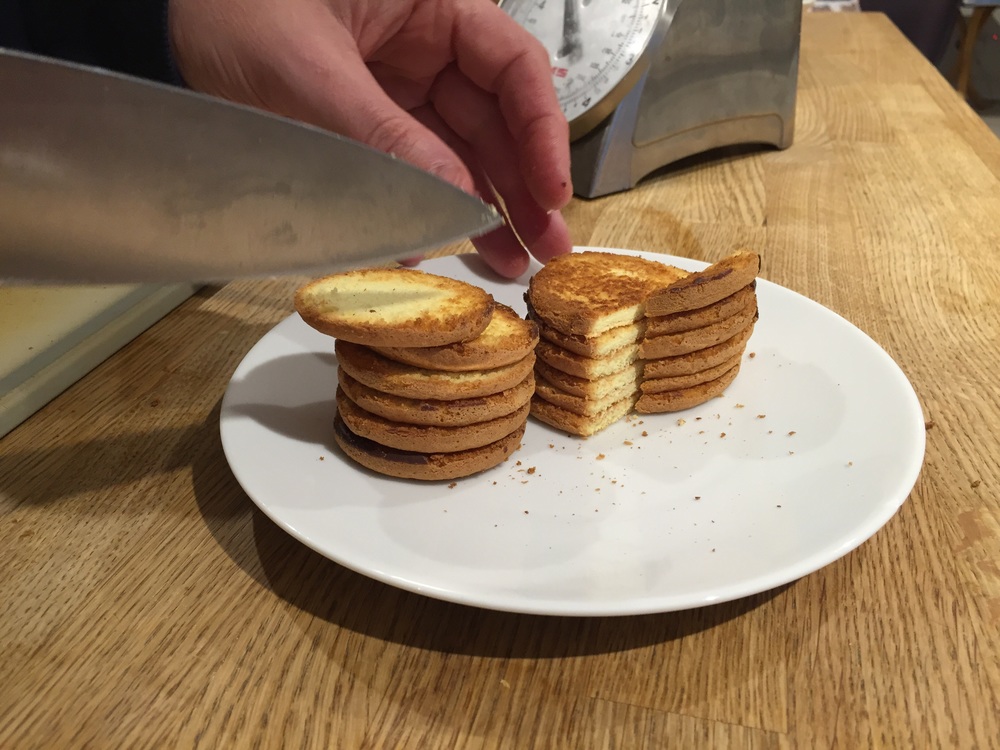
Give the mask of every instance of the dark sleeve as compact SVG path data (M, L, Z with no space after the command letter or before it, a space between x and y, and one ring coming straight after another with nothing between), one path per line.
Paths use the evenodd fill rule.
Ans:
M166 25L167 0L0 0L0 45L75 62L101 67L141 77L171 83L180 83L170 52Z

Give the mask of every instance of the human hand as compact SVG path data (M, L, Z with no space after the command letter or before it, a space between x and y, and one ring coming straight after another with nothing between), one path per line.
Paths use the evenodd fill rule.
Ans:
M552 87L549 57L535 39L489 0L169 0L170 38L179 70L192 88L320 126L393 154L493 203L500 196L509 224L472 241L491 268L508 278L521 274L530 262L524 246L542 262L572 249L569 233L559 211L570 199L568 128Z

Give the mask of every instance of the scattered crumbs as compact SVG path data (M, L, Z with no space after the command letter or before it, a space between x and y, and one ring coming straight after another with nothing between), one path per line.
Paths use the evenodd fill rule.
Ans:
M555 447L554 444L551 443L547 446L551 449L553 449Z
M601 492L600 487L596 487L594 491L596 492L600 492L600 490Z
M680 419L677 419L677 424L678 426L682 426L686 424L686 420L682 418L678 418Z
M644 421L643 420L639 420L638 423L640 425L644 424Z
M603 460L606 458L605 454L601 453L600 453L596 456L596 460Z
M974 489L979 487L981 483L981 479L977 479L972 482L970 486Z
M756 357L756 352L751 351L748 356L751 358L751 359ZM714 552L714 549L713 550Z
M527 484L528 482L528 480L523 480L522 479L521 484Z
M648 436L648 432L644 430L641 433L642 438L643 437L647 437Z
M790 436L792 436L796 434L796 431L793 430L786 433Z
M703 417L699 416L695 418L696 421L700 421L702 418Z
M716 413L714 416L717 420L720 419L721 419L721 414Z
M613 485L617 484L617 480L612 478L611 483ZM978 485L973 485L976 486Z
M740 409L745 408L744 404L740 403L736 403L734 408Z
M529 513L529 511L528 510L524 510L523 513L524 515L528 515Z
M320 461L324 461L326 457L321 455L319 458Z
M726 437L726 433L725 432L721 432L720 434L720 438L724 438Z
M530 475L534 475L536 471L536 467L532 466L527 469L526 473Z
M925 422L925 430L929 430L933 428L935 426L935 422L933 420L929 420Z
M629 440L624 440L623 443L624 445L629 446L633 445L633 442Z
M506 689L510 689L510 683L505 679L501 679L500 681L500 685Z
M519 460L517 460L515 465L517 466L521 466L522 464L523 463Z
M701 496L694 496L694 499L697 501L701 499Z
M495 480L491 483L495 486L497 485L497 481Z
M766 414L760 413L762 414L757 414L756 417L758 419L762 419L766 418Z
M448 489L452 489L456 487L457 486L457 482L452 481L448 486Z

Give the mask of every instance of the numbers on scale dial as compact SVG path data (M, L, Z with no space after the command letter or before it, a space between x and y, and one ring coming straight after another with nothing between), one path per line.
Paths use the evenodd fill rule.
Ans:
M621 81L639 58L647 43L657 22L662 0L515 0L508 0L502 4L506 12L541 41L550 55L554 83L562 109L571 122L595 105Z

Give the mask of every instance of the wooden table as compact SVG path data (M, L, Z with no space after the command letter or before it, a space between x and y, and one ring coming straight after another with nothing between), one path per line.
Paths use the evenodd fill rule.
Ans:
M796 144L787 151L747 152L668 170L624 195L573 204L567 213L579 244L651 249L711 260L747 244L764 255L764 277L807 295L848 318L883 345L913 381L927 414L926 466L907 504L873 539L834 564L775 592L692 611L616 619L551 618L488 612L407 594L349 572L297 543L256 510L228 470L218 436L219 403L230 374L249 348L288 312L297 279L235 284L202 292L0 442L0 748L127 747L796 747L997 747L1000 736L1000 406L1000 142L884 17L864 14L816 14L805 17Z

